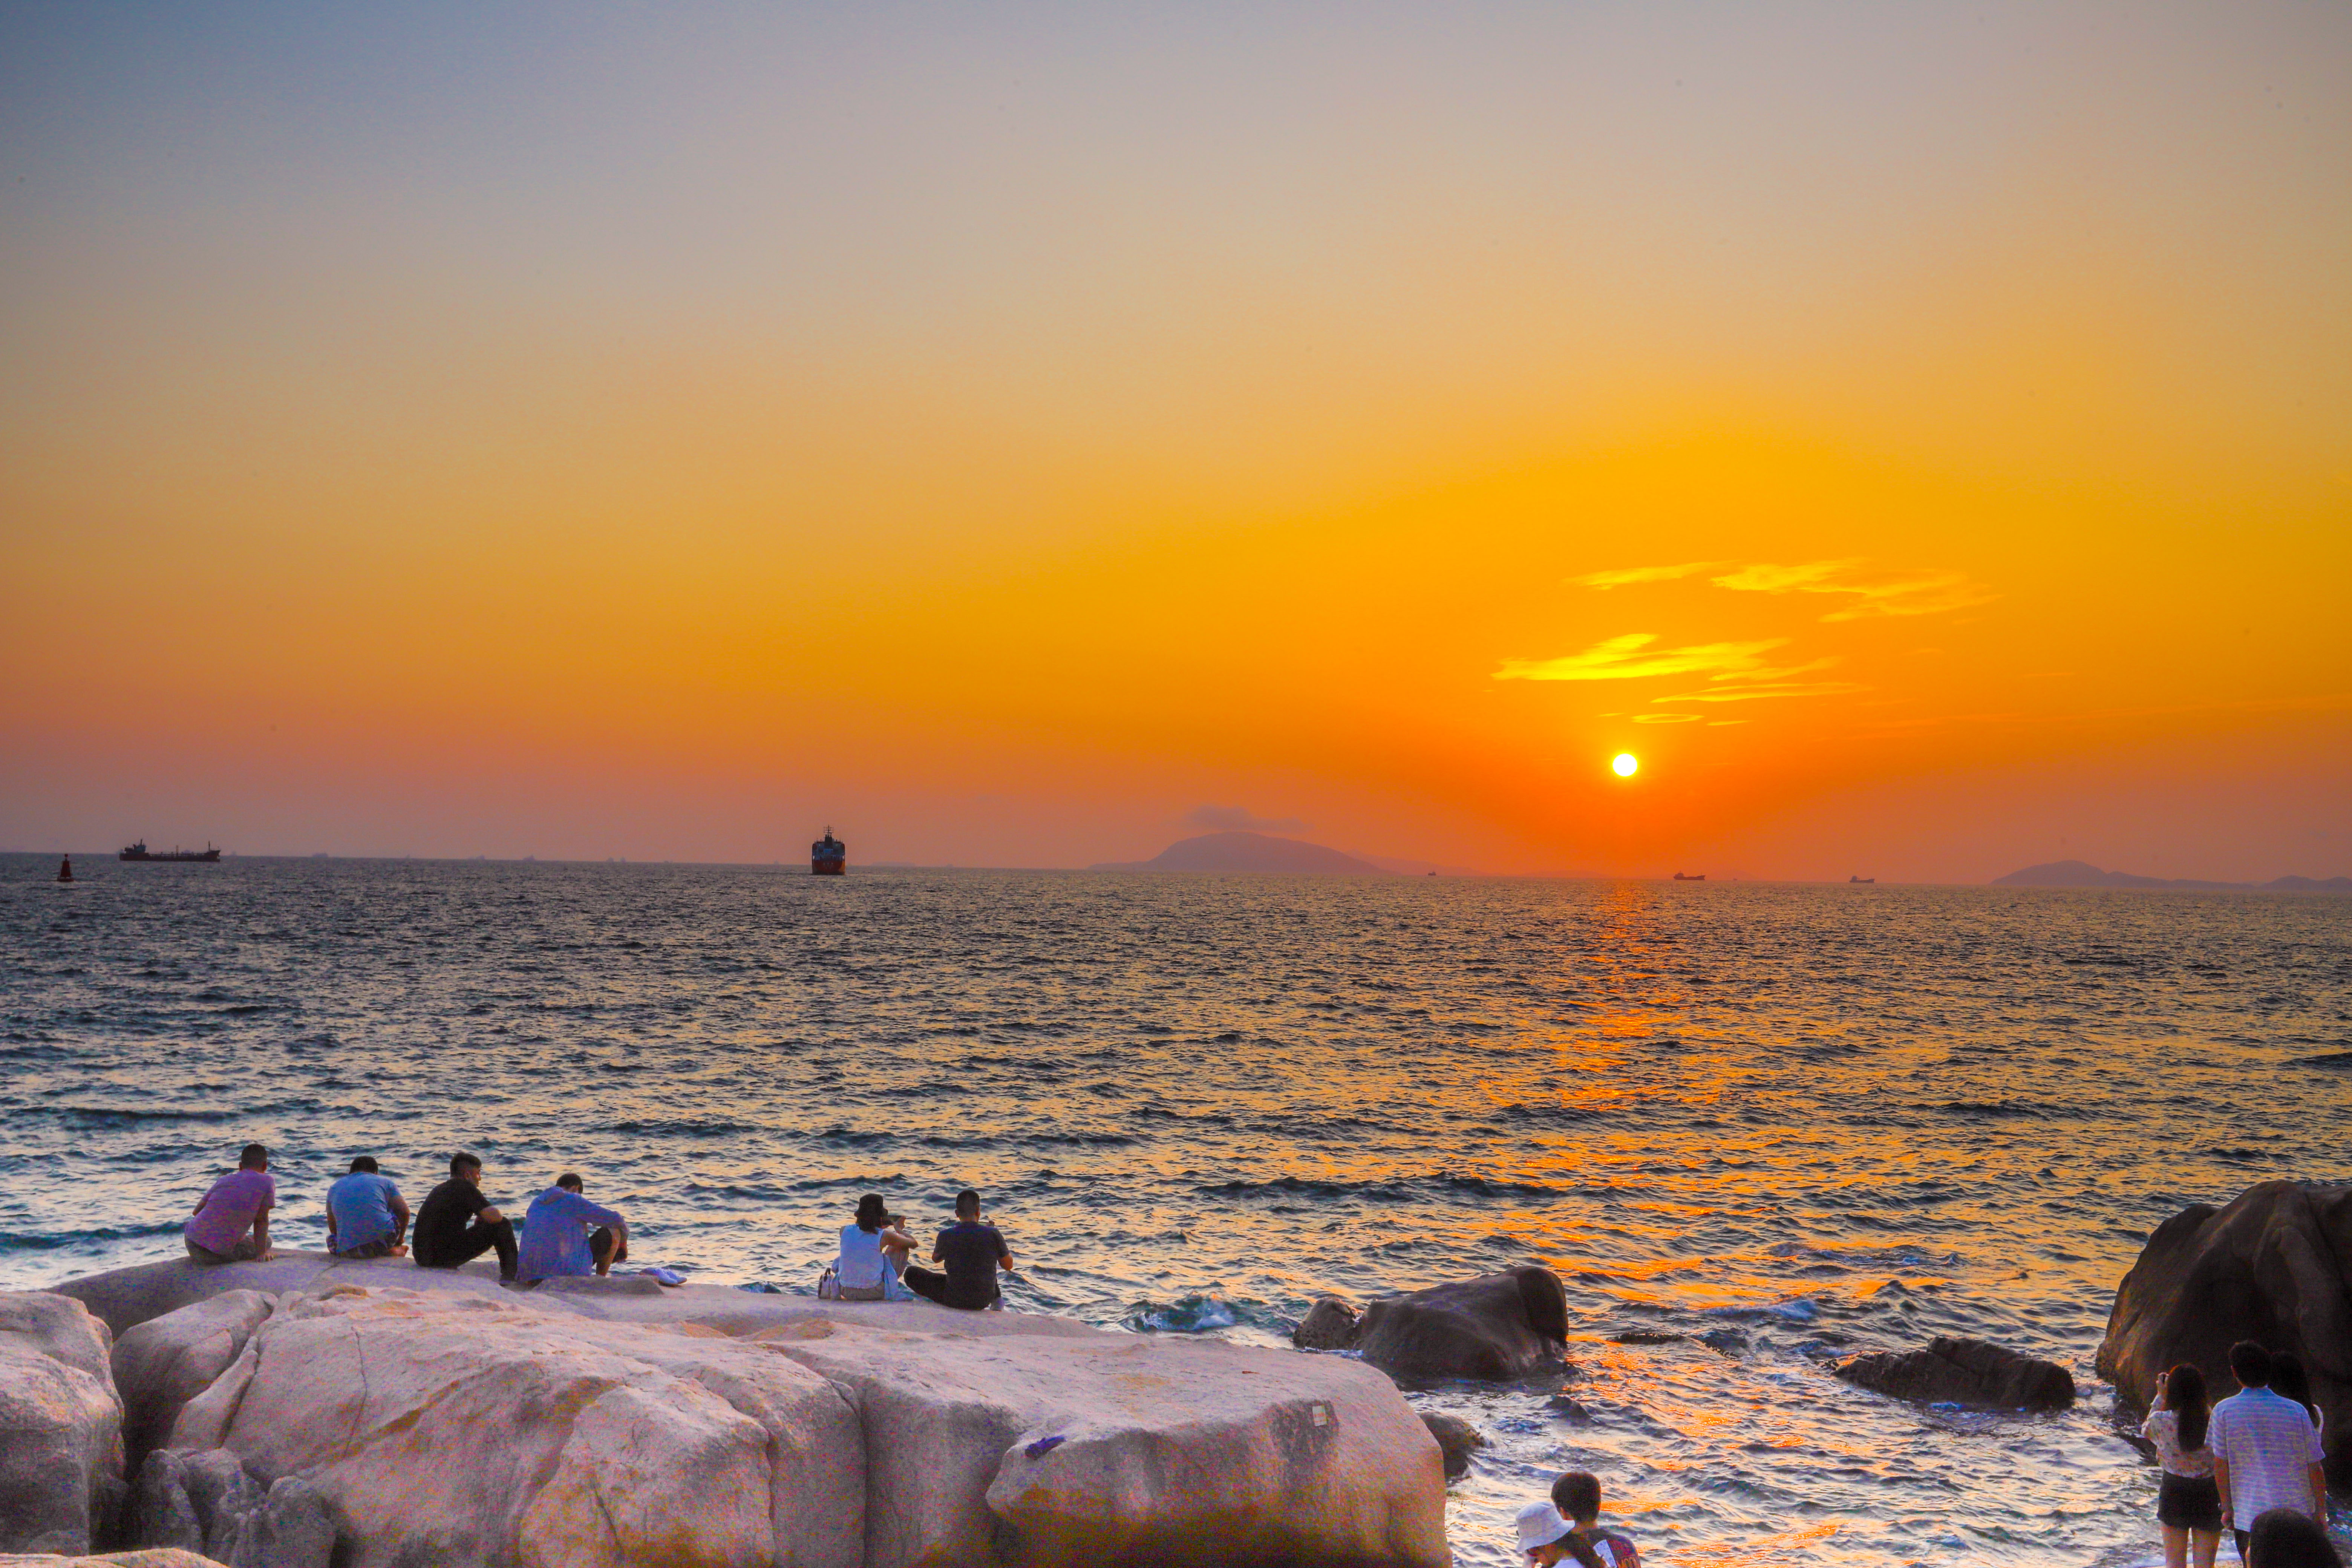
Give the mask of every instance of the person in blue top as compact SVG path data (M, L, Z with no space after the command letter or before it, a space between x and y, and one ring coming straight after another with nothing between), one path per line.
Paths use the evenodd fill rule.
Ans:
M338 1258L355 1259L405 1256L409 1249L403 1242L411 1218L410 1209L392 1180L381 1174L376 1159L363 1155L352 1159L349 1173L331 1184L325 1198L329 1251Z
M608 1274L613 1262L627 1260L627 1225L622 1214L589 1202L583 1195L583 1182L577 1173L566 1173L531 1202L526 1215L520 1251L519 1278L526 1286L543 1279Z

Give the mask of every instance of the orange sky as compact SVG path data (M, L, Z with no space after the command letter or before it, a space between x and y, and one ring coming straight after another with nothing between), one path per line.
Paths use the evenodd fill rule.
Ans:
M635 13L14 11L0 18L0 847L209 839L243 851L780 859L831 822L862 859L1058 866L1151 855L1213 805L1346 848L1508 871L1975 879L2058 857L2178 877L2352 874L2352 13L2262 5L2224 9L1721 8L1223 9Z

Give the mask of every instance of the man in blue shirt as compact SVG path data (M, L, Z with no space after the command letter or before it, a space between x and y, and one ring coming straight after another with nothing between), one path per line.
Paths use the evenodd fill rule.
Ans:
M349 1173L330 1185L326 1197L328 1250L337 1257L354 1259L407 1255L408 1247L403 1244L411 1211L392 1180L381 1174L375 1158L362 1156L352 1159Z
M520 1248L519 1277L526 1286L542 1279L608 1274L612 1262L626 1260L627 1223L620 1214L585 1200L582 1177L567 1172L532 1201L527 1212Z

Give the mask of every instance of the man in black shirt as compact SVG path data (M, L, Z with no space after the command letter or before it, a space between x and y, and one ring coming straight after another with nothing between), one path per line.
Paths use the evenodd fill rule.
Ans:
M957 1222L940 1233L930 1256L933 1261L945 1263L945 1273L910 1264L904 1271L903 1280L911 1290L940 1305L968 1310L986 1310L999 1305L998 1271L1011 1272L1014 1265L1008 1246L995 1226L981 1222L981 1199L976 1190L965 1189L955 1198Z
M450 1159L450 1179L434 1188L415 1215L412 1238L414 1260L423 1268L455 1268L495 1247L503 1280L511 1282L517 1278L518 1247L514 1227L480 1191L481 1162L470 1153L460 1152Z

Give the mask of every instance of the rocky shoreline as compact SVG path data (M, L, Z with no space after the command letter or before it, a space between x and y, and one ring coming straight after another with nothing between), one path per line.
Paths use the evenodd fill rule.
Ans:
M142 1548L106 1560L147 1568L405 1568L416 1564L910 1568L915 1563L1021 1568L1102 1563L1327 1568L1446 1563L1445 1488L1481 1438L1461 1422L1415 1415L1399 1386L1514 1379L1565 1367L1564 1296L1550 1270L1523 1268L1353 1307L1318 1300L1294 1337L1308 1353L1114 1332L1038 1313L959 1313L928 1304L844 1303L632 1278L555 1281L528 1293L502 1288L488 1263L453 1272L288 1252L270 1262L205 1266L176 1258L0 1297L0 1554ZM2228 1343L2246 1336L2304 1357L2325 1412L2331 1479L2352 1480L2352 1187L2272 1182L2166 1222L2120 1284L2096 1366L2117 1388L2119 1419L2136 1423L2156 1370L2186 1359L2220 1379ZM1973 1340L1940 1340L1923 1349L1850 1358L1837 1374L1895 1398L2028 1411L2064 1405L2076 1393L2064 1369Z

